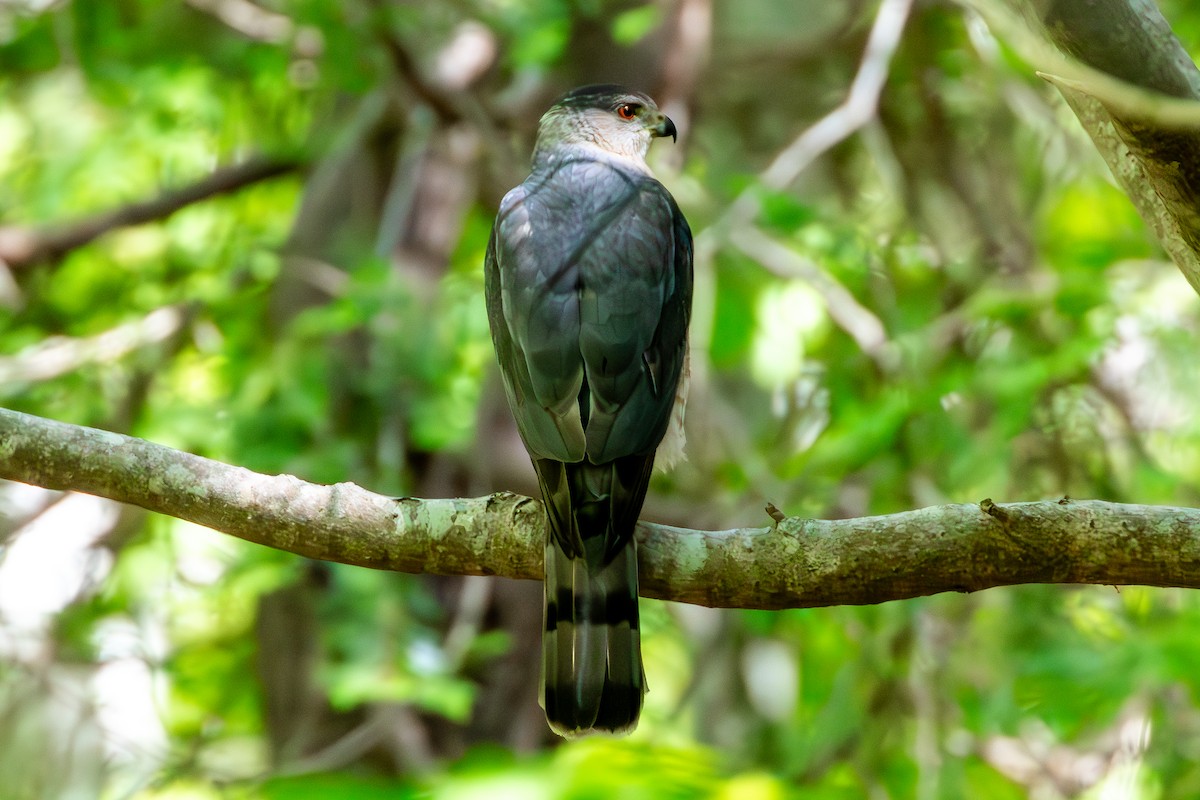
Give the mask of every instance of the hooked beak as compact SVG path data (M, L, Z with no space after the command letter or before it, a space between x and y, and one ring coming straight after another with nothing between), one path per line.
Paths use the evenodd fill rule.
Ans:
M666 115L661 115L661 119L656 126L651 129L652 135L659 137L671 136L673 142L677 142L677 131L676 127L669 117L664 116Z

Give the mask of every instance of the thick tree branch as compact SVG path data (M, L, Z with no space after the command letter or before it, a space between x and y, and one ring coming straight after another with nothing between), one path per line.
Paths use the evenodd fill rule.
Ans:
M1200 110L1200 73L1152 0L1009 0L1026 20L1036 19L1037 34L1024 27L1001 3L984 0L958 0L976 11L1059 89L1124 190L1194 289L1200 291Z
M1181 127L1165 126L1151 117L1116 110L1106 104L1104 95L1082 82L1055 81L1124 188L1198 293L1200 286L1200 130L1193 126ZM1200 73L1152 0L1043 0L1042 18L1050 37L1059 48L1092 68L1167 97L1194 100L1200 99Z
M712 606L773 609L882 602L949 591L967 591L1023 583L1133 584L1200 588L1200 510L1066 500L1055 502L942 506L885 516L832 521L787 518L773 527L701 532L642 522L638 529L643 595ZM374 568L418 573L498 575L532 580L541 578L543 517L538 501L506 493L471 499L426 500L383 497L348 483L322 487L290 476L267 476L129 437L0 409L0 477L55 489L87 492L189 520L247 540L309 557Z
M55 227L29 228L14 226L0 227L0 261L15 269L55 260L109 232L118 228L141 224L165 218L187 206L214 196L235 192L252 184L292 172L302 166L302 162L295 159L259 157L234 165L220 168L193 184L164 193L153 199L129 204L107 212L103 212Z

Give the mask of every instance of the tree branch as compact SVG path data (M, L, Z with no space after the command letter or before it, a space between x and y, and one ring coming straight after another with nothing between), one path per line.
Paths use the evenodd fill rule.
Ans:
M118 228L141 224L165 218L187 206L217 195L235 192L252 184L294 171L303 165L301 160L260 156L235 165L220 168L193 184L164 193L150 200L131 203L111 211L103 212L56 227L28 228L17 226L0 227L0 261L15 269L55 260L109 232Z
M788 187L820 156L865 126L875 117L880 95L886 83L892 58L898 46L912 6L912 0L884 0L879 5L860 64L846 96L839 105L808 127L777 155L759 175L757 183L773 191L782 191ZM731 231L753 220L760 211L758 188L753 184L738 195L719 219L700 234L696 247L700 250L713 247L711 231Z
M968 591L1024 583L1132 584L1200 588L1200 510L1062 499L1057 502L946 505L885 516L829 521L787 518L772 527L703 532L641 522L638 532L643 595L710 606L771 609L877 603L949 591ZM505 492L474 499L387 498L348 483L322 487L290 476L267 476L134 438L0 409L0 477L50 488L91 493L201 524L246 540L312 558L403 572L541 579L544 521L540 502Z
M1013 15L1002 3L983 0L958 0L983 16L991 26L1039 69L1039 74L1059 89L1118 181L1194 289L1200 293L1200 130L1200 73L1152 0L1010 0L1020 12ZM1038 20L1041 32L1032 32L1018 17Z
M126 323L90 337L76 338L61 336L52 336L36 343L11 356L0 355L0 397L11 396L27 389L29 383L48 380L76 370L88 363L104 363L114 361L135 350L168 340L185 326L190 314L186 306L172 305L156 309L141 319Z
M1162 125L1153 118L1108 107L1104 95L1084 82L1072 83L1050 77L1064 95L1126 191L1196 291L1200 292L1200 160L1200 133L1195 126L1175 127ZM1093 68L1163 96L1194 101L1200 98L1200 72L1152 0L1043 0L1042 17L1050 38L1060 49Z
M859 303L853 294L817 263L774 239L752 224L746 224L730 231L729 238L734 247L775 274L786 279L799 279L807 282L820 294L833 321L852 338L864 353L878 359L887 342L887 332L881 320L873 313Z
M204 13L211 15L236 32L253 40L277 44L285 42L295 34L297 27L293 20L285 15L274 12L247 0L187 0L187 4Z

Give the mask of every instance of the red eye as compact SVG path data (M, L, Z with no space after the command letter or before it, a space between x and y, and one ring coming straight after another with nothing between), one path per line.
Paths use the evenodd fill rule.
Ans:
M638 108L636 105L630 104L622 104L616 109L619 117L625 120L633 120L636 116Z

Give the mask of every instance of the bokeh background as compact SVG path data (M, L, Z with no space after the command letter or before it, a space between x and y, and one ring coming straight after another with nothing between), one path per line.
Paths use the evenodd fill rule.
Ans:
M656 143L650 158L699 237L688 463L655 479L644 517L698 529L767 524L766 502L794 515L832 518L892 512L947 502L1075 497L1158 504L1200 505L1200 421L1195 402L1200 302L1148 232L1057 93L974 13L950 2L861 2L742 0L293 0L3 0L0 4L0 405L60 420L115 430L264 472L357 483L384 494L444 497L537 489L504 404L483 312L481 260L499 197L524 176L538 117L559 93L583 82L624 82L653 93L682 130L680 144ZM1137 588L1026 586L865 607L751 613L642 601L649 692L642 724L632 738L563 744L547 731L536 703L541 588L534 582L389 574L304 560L100 499L0 483L0 797L25 798L727 798L1193 798L1200 795L1200 601L1194 592ZM880 42L899 37L882 90L809 130L848 97L875 21ZM1187 49L1200 53L1200 7L1182 0L1159 3Z

